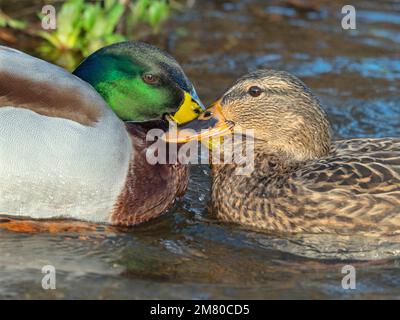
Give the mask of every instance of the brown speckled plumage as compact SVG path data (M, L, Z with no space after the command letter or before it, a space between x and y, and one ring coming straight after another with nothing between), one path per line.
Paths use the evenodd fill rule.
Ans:
M125 186L118 199L111 217L111 223L119 225L134 225L149 220L158 216L165 212L174 203L175 199L183 195L187 187L189 174L188 171L188 166L180 164L149 164L146 158L146 148L152 143L145 140L146 134L151 127L146 126L146 123L142 123L127 122L126 127L131 137L133 149L133 153Z
M390 235L400 233L400 138L358 139L330 142L329 133L324 131L326 126L320 124L327 120L322 112L308 113L306 123L303 116L311 109L309 103L291 105L293 101L300 101L304 92L298 92L300 87L292 85L295 78L283 72L259 71L255 75L250 74L228 91L231 97L222 107L226 117L247 129L255 129L255 167L250 175L235 175L237 164L212 165L212 210L221 219L272 232L295 233L299 232L376 235ZM284 85L280 93L278 83L276 97L269 91L265 97L251 98L241 96L241 91L245 96L247 88L255 83L264 89L271 85L270 78L279 79ZM297 119L304 126L314 127L317 133L314 138L308 134L298 144L294 136L303 137L302 126L295 126L290 122L285 122L285 112L291 112L291 119ZM329 150L314 153L322 143L318 136L324 137L323 144L331 146ZM254 112L254 124L248 116L243 122L241 117L247 112L250 116ZM320 108L318 100L314 100L311 108ZM280 105L284 96L287 100L287 104ZM287 141L293 142L289 148L284 145ZM279 108L279 118L274 116ZM306 101L312 96L306 95ZM274 118L270 123L268 118Z

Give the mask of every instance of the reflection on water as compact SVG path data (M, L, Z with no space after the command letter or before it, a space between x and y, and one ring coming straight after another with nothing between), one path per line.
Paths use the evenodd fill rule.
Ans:
M116 229L112 232L94 232L85 234L27 235L0 230L0 298L194 298L198 299L217 298L400 298L400 281L399 238L362 238L327 235L300 235L285 237L254 232L217 221L207 210L209 183L207 166L194 166L192 170L190 187L182 202L161 218L130 230ZM300 12L297 8L283 6L281 1L244 1L198 1L196 8L176 17L170 25L188 28L186 35L171 34L168 44L171 51L182 63L206 102L214 100L239 76L248 71L263 67L287 70L301 77L321 99L329 114L335 137L400 136L400 106L398 100L400 79L400 4L395 1L363 1L356 5L358 11L357 30L345 31L340 28L340 10L346 1L319 1L319 7ZM47 264L53 264L57 270L57 290L49 292L41 289L41 267ZM341 267L350 263L357 269L357 290L344 291L341 286Z

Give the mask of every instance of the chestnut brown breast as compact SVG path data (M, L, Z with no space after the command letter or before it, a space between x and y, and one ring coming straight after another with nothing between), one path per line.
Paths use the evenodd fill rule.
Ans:
M167 209L171 207L175 200L183 195L187 188L189 175L188 166L177 163L175 164L149 164L146 158L146 150L152 143L146 141L146 134L150 128L144 124L130 122L126 122L126 127L131 137L133 150L133 153L126 181L125 186L118 199L111 217L112 224L125 225L129 226L138 224L156 217L164 213Z

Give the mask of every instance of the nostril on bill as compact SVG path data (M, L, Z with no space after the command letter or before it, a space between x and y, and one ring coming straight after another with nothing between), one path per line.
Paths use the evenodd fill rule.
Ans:
M208 111L205 111L203 115L203 118L208 118L212 116L212 112Z

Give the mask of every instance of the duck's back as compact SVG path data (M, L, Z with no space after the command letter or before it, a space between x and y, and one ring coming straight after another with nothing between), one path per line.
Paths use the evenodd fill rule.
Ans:
M69 217L95 221L106 221L115 202L124 185L131 155L131 143L122 121L119 120L95 90L85 82L58 67L15 50L0 46L0 213L27 216L36 218Z
M351 229L374 233L385 233L400 232L400 139L353 139L334 143L331 155L313 163L307 165L290 178L288 182L298 187L306 198L304 212L306 217L321 219L327 223L332 225L333 229ZM310 221L310 226L318 227Z
M400 139L384 138L380 139L357 139L334 142L329 155L319 160L285 166L276 158L256 155L255 171L249 176L217 175L213 187L214 202L223 197L229 203L237 203L230 207L233 213L229 215L229 208L221 202L216 208L220 215L227 220L235 220L251 226L272 231L289 232L316 232L352 234L356 232L368 234L391 234L400 232ZM221 189L223 185L233 184L235 190ZM233 209L240 206L241 210Z

